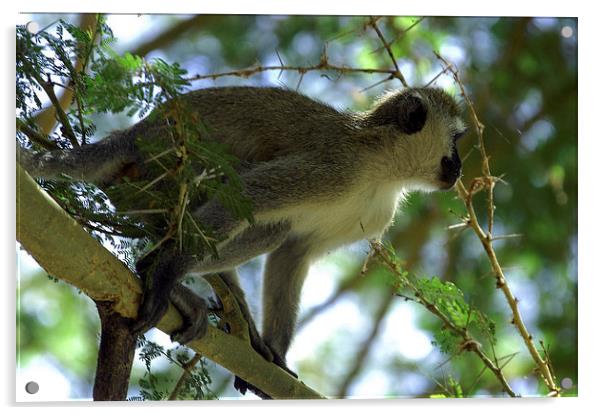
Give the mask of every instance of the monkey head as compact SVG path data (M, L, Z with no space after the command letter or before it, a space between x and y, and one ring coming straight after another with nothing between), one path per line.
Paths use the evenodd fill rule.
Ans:
M378 100L372 110L367 113L365 120L368 126L378 131L381 145L381 157L379 161L387 171L382 173L388 174L401 181L407 190L447 190L453 187L461 173L461 160L458 153L456 142L467 130L462 120L460 107L450 95L438 88L416 88L387 93Z

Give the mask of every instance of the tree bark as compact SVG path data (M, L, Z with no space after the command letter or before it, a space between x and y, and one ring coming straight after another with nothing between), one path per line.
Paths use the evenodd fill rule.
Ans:
M125 318L115 312L109 302L97 301L96 304L101 322L101 335L93 393L93 400L98 401L121 401L127 398L128 387L136 346L136 338L131 335L129 327L132 320Z

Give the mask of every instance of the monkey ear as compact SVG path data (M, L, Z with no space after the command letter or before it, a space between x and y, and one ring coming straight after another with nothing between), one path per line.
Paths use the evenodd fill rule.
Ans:
M422 130L425 124L427 116L427 107L421 98L413 95L408 95L401 103L399 110L397 122L401 130L406 134L410 135L418 132Z

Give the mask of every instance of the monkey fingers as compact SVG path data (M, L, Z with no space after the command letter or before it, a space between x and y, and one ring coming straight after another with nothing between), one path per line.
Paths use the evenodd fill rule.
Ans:
M177 308L183 318L183 322L182 326L171 334L171 340L184 344L188 343L193 340L203 337L207 330L208 322L207 313L208 315L207 305L205 301L185 286L181 284L176 284L170 294L170 299L175 307Z
M134 336L143 334L158 323L167 311L169 302L167 297L152 290L150 290L144 293L142 305L138 311L138 317L131 326L131 331Z
M248 390L252 392L259 397L264 400L269 400L274 399L268 395L255 386L247 382L241 378L237 376L235 376L234 386L236 390L238 390L244 396Z

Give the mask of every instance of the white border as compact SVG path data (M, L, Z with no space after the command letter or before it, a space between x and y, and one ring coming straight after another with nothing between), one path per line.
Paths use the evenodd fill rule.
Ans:
M520 0L505 0L492 6L489 2L478 2L467 0L392 1L388 0L335 0L323 1L317 0L289 1L275 0L243 1L194 1L190 0L156 1L150 0L146 1L136 0L129 1L117 0L89 1L73 0L44 1L24 0L15 5L21 12L70 12L157 13L177 14L196 13L221 14L280 14L381 15L484 16L576 16L588 8L575 1L571 2L554 0L543 3Z
M2 155L7 158L3 164L2 184L4 212L0 226L3 232L5 272L3 276L3 306L5 310L4 340L0 342L4 361L0 387L2 402L11 411L16 410L14 402L15 349L14 214L14 145L11 138L14 131L13 111L14 95L14 22L19 11L69 12L168 13L305 14L355 14L501 16L578 16L579 72L579 341L579 398L566 398L558 400L526 399L518 402L507 399L473 399L469 401L447 400L344 401L328 402L237 402L161 404L143 405L147 414L164 412L166 406L190 407L203 406L194 410L244 411L293 414L316 410L335 409L349 411L366 412L375 407L381 413L393 413L415 411L422 413L465 413L473 410L495 414L506 414L519 408L531 412L590 413L589 408L597 404L600 369L600 296L602 292L600 266L595 260L598 250L597 240L600 234L597 193L602 153L599 143L602 139L598 125L601 98L599 74L602 69L599 50L600 24L595 2L563 1L532 2L512 0L500 2L478 2L467 0L392 1L388 0L355 1L273 0L221 2L195 2L191 0L171 0L167 2L109 0L89 2L66 0L44 1L23 0L5 2L2 9L4 65L2 65L2 80L6 87L2 107L3 124L5 133L2 142ZM90 404L74 403L53 406L63 406L64 413L80 413L83 408L94 413L104 413L108 407L117 409L125 404ZM21 405L20 409L37 413L44 405ZM140 404L129 404L129 408L138 408Z

